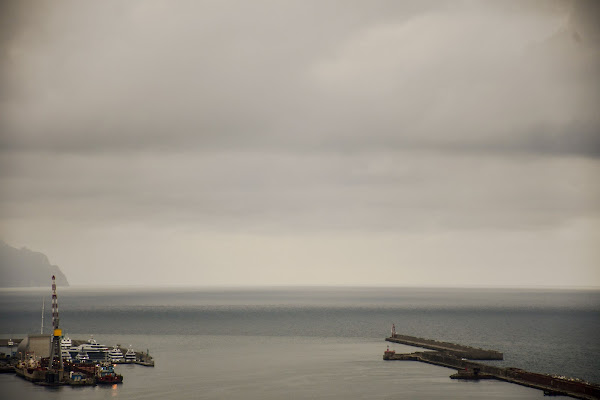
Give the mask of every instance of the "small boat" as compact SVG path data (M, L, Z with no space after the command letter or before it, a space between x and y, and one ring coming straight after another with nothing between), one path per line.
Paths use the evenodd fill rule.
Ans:
M105 364L100 364L96 366L95 376L97 384L117 384L123 382L123 376L116 373L113 365L109 363L103 363Z
M91 376L86 373L79 371L70 371L69 373L68 384L72 386L88 386L95 385L96 381L95 376Z
M132 363L136 361L136 353L135 353L130 344L130 346L126 353L124 357L125 362L128 363Z
M123 354L121 350L117 347L115 346L114 348L110 350L107 354L109 359L114 363L122 363L124 360Z
M16 375L33 382L42 382L45 380L47 369L42 368L40 364L37 360L31 358L27 361L22 361L18 363L15 367L15 371Z

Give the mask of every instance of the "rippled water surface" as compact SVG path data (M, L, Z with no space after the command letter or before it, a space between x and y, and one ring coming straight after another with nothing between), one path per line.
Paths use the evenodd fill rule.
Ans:
M381 357L386 345L383 340L393 322L401 333L504 351L505 360L497 363L545 373L573 376L600 383L600 291L464 289L368 288L197 289L115 289L111 290L59 288L61 327L73 338L88 338L90 334L105 345L132 344L139 350L149 348L156 361L156 367L118 366L125 377L125 384L112 388L63 388L50 390L32 385L9 375L0 376L0 383L4 391L14 397L41 398L106 398L284 398L434 398L539 398L542 392L501 382L457 382L447 379L453 370L412 362L382 362ZM26 332L39 333L42 298L46 298L46 324L50 325L49 290L0 290L0 337L22 337ZM395 345L397 351L413 351L410 347Z

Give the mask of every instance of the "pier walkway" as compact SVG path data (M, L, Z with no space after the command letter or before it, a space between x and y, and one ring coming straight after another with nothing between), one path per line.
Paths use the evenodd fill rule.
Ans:
M503 353L493 350L487 350L446 342L441 342L434 340L415 337L406 335L394 334L392 337L386 338L386 341L409 345L443 352L451 352L459 357L474 360L503 360Z
M543 390L545 395L562 395L587 400L600 399L600 386L577 379L560 377L544 374L535 373L516 368L506 368L475 362L470 360L500 360L504 358L501 352L473 348L456 344L396 334L392 337L386 338L387 341L436 350L401 354L397 354L391 350L384 351L383 360L419 361L458 370L458 373L450 377L454 379L467 379L471 380L484 379L496 379L537 389Z

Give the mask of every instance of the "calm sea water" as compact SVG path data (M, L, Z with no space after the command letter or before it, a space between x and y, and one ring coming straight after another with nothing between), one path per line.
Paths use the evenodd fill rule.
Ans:
M157 367L117 366L125 378L124 384L113 387L47 389L30 384L11 375L0 375L2 398L55 399L98 398L163 399L197 398L206 399L310 399L314 398L337 399L436 399L529 399L542 397L540 391L496 381L459 382L448 379L453 370L414 362L384 362L381 358L387 343L383 341L393 322L401 333L504 351L505 360L495 364L524 368L532 371L577 377L593 382L600 382L600 291L465 289L367 288L197 289L114 289L110 290L59 288L61 326L70 337L85 339L92 335L106 345L132 345L139 350L150 349ZM51 322L49 289L39 290L2 290L0 297L0 337L23 337L26 332L40 333L42 297L46 299L46 326ZM395 351L410 352L416 349L394 344Z

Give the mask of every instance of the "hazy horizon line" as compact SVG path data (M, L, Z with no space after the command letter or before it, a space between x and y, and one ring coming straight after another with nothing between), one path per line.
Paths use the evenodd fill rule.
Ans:
M518 289L523 290L590 290L595 291L600 290L600 286L588 285L567 285L563 286L547 285L471 285L467 284L463 285L423 285L417 284L413 285L369 284L362 285L358 284L266 284L260 285L226 284L195 285L185 284L165 284L161 285L153 284L145 285L141 284L137 285L133 284L94 285L86 284L71 284L67 286L56 285L60 290L81 289L109 290L130 289L190 289L211 290L236 289L258 290L281 289L404 289L462 289L475 290L479 289L514 290ZM50 284L48 287L44 286L18 287L1 287L0 291L9 291L46 290L50 291Z

